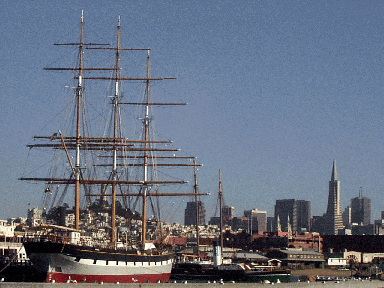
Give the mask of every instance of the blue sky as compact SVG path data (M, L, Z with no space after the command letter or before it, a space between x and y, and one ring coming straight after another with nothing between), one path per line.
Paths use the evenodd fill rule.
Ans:
M259 208L272 216L276 199L294 198L312 201L312 215L322 215L326 210L329 180L331 175L332 161L336 158L341 190L342 209L350 204L350 199L357 196L361 186L365 197L372 198L372 219L377 219L384 208L382 197L384 191L383 74L384 4L379 1L1 1L0 8L1 39L0 44L0 172L1 218L25 216L27 208L40 205L42 186L21 182L16 179L25 174L26 160L30 151L24 145L31 143L33 135L50 134L58 128L52 123L45 129L63 102L61 97L68 81L67 74L53 73L41 70L46 66L53 66L68 56L63 48L53 47L54 42L74 42L78 34L78 25L82 8L85 16L85 36L92 41L115 42L115 29L118 15L122 16L122 45L126 47L151 47L152 76L176 76L178 79L154 87L153 98L169 102L188 102L189 106L157 111L155 115L156 128L186 154L195 155L204 166L198 170L200 191L213 193L203 199L210 217L214 212L218 187L218 172L221 168L225 203L235 207L235 214L241 216L244 209ZM186 202L180 203L174 214L175 218L181 221Z

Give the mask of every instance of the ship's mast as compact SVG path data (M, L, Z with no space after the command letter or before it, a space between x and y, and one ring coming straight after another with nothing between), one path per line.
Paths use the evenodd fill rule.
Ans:
M75 229L80 229L80 185L82 180L81 171L81 150L83 149L82 144L85 138L81 136L82 122L85 122L81 115L82 107L83 89L83 70L112 70L108 68L83 68L83 60L84 46L101 45L109 45L102 43L84 43L84 15L82 10L80 25L80 39L79 43L55 44L56 45L73 45L78 46L79 62L78 67L74 68L43 68L46 70L71 70L78 71L77 76L76 99L76 131L74 137L63 137L60 131L60 137L48 137L50 140L61 139L62 144L58 146L55 144L42 144L40 147L58 147L64 146L67 154L68 152L67 147L70 149L75 149L75 166L72 170L74 175L75 195L74 204L75 202ZM69 140L72 145L65 145L65 141ZM37 178L31 178L34 180L45 181L45 180ZM39 147L38 145L31 145L31 147ZM28 180L25 178L19 178L22 180Z
M149 78L150 80L150 56L148 50L147 59L147 72L146 89L145 112L145 116L143 120L144 126L144 153L143 162L144 174L143 176L144 184L142 187L142 244L144 248L146 241L146 215L147 197L148 187L146 184L148 180L148 162L149 126L150 121L149 114L149 109L150 83Z
M196 247L197 251L196 250L197 258L199 261L200 259L200 246L199 231L200 209L198 199L198 190L197 175L197 171L196 160L194 160L194 188L195 196L196 214L196 231L197 243Z
M49 143L26 145L30 148L39 147L48 147L54 149L64 149L69 163L73 172L73 177L68 178L46 177L21 177L20 180L29 181L43 181L50 185L75 185L75 228L80 229L80 185L111 185L111 194L104 193L98 194L87 191L85 197L95 196L112 196L111 214L112 242L116 242L116 196L137 196L142 197L142 221L143 225L142 242L144 247L146 240L146 214L147 198L151 196L179 196L206 195L208 193L165 193L151 192L150 187L156 185L171 184L184 184L188 182L181 180L157 180L149 179L149 169L155 166L154 159L194 159L194 157L181 157L175 156L171 157L150 155L151 152L171 152L179 151L179 149L159 148L151 147L156 143L172 143L168 140L164 141L150 140L149 131L150 120L149 106L162 106L185 105L187 103L156 103L150 102L150 82L176 78L171 77L161 78L151 78L149 48L120 48L120 16L117 27L117 47L107 48L93 46L110 45L102 43L84 43L84 19L82 11L80 26L80 42L74 43L54 44L61 45L77 46L79 55L79 67L65 68L43 68L49 70L63 71L67 70L78 71L76 78L78 82L75 94L76 128L75 135L71 136L64 135L59 131L60 136L37 136L33 138L49 141ZM83 82L85 79L100 80L114 80L115 89L112 101L113 109L113 137L89 137L85 135L81 135L83 127L82 107L84 86ZM119 107L122 104L145 106L145 113L143 122L144 128L144 139L138 140L129 140L118 136L119 114ZM109 179L84 178L81 172L81 156L83 150L106 151L112 152L107 157L112 157L112 163L106 164L96 164L92 166L112 166L112 172ZM147 77L120 77L120 53L124 50L147 50ZM84 49L97 49L116 50L115 59L115 68L96 68L84 67L83 57ZM119 81L145 81L146 87L145 101L138 103L122 103L120 100ZM140 166L144 168L142 178L137 180L124 180L118 179L117 168L122 166ZM120 158L130 158L130 156L117 155L119 151L127 151L144 153L134 159L142 159L142 163L134 163L122 164L118 162ZM136 185L141 187L139 193L117 193L117 185ZM86 71L114 71L113 77L88 76L82 75ZM155 163L159 167L202 166L194 161L194 164ZM75 162L73 167L69 154L69 150L75 151ZM132 147L136 144L144 144L140 147Z
M223 200L222 187L221 174L221 170L219 170L219 194L218 192L219 200L220 218L220 243L221 251L223 251L223 217L222 212Z
M75 229L79 229L80 217L80 172L81 174L80 167L80 150L81 142L80 144L81 128L81 104L83 87L82 86L82 79L83 57L83 38L84 22L83 11L82 11L80 27L80 32L79 55L79 63L78 80L78 84L76 89L77 101L77 118L76 123L77 121L76 130L76 151L75 174Z
M117 139L118 113L119 91L119 67L120 57L119 53L120 45L120 16L119 16L117 28L117 43L116 48L115 81L115 92L113 100L113 113L114 117L113 126L113 138L115 139L115 143L117 143ZM116 227L116 185L115 181L117 180L117 148L116 144L113 148L113 157L112 178L114 181L112 185L111 221L112 234L111 238L111 242L117 242L116 235L117 234Z

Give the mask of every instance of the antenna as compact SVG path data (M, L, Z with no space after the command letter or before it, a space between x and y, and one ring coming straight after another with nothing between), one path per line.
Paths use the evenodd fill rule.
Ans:
M83 10L81 10L81 23L85 22L84 21Z

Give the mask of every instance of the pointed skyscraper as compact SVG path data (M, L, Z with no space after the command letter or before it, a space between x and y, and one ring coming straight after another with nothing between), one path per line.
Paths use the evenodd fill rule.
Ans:
M339 230L344 228L342 218L340 198L340 181L338 181L336 164L336 160L334 160L332 170L331 181L329 181L329 191L327 211L324 217L325 222L324 225L325 230L325 234L332 235L337 235Z
M291 234L292 234L292 225L291 225L289 216L288 214L287 223L287 232Z
M278 214L277 219L277 232L281 232L281 228L280 217Z

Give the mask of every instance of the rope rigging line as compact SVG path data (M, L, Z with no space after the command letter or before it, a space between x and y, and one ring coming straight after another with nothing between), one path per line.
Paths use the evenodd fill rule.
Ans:
M18 255L18 254L21 250L23 247L23 245L22 245L14 256L4 268L0 270L0 274L7 268L11 265Z

